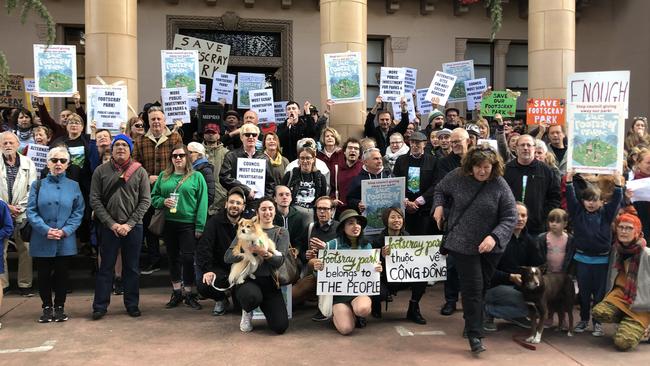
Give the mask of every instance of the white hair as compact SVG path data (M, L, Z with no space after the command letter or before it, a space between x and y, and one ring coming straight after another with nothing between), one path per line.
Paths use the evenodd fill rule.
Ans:
M308 146L315 150L316 148L316 144L314 139L312 138L307 137L299 140L298 141L296 146L296 150L299 150L306 145L310 145Z
M368 149L363 152L362 159L363 161L367 160L370 156L371 153L376 152L380 153L381 156L381 152L379 148L374 147Z
M70 160L70 156L69 152L67 148L62 146L58 146L50 149L47 155L47 160L48 160L54 156L55 154L60 153L64 154L68 160Z
M7 136L13 136L13 138L17 141L15 142L20 142L19 138L14 132L10 131L6 131L1 133L0 134L0 144L3 144Z
M547 153L548 151L547 145L541 140L537 139L535 141L535 148L538 148L542 150L544 152L542 153Z

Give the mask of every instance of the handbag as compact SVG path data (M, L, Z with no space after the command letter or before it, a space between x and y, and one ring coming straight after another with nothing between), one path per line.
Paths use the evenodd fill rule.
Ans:
M148 227L149 232L157 236L162 236L164 230L165 222L165 216L166 208L159 208L161 209L156 209L152 217ZM173 192L176 192L182 184L189 176L186 176L177 184Z
M284 259L283 263L275 272L276 280L278 287L296 283L300 278L300 274L301 272L298 257L299 250L293 247L289 243L287 254ZM280 231L276 231L273 239L277 244L277 233Z
M446 221L444 225L445 226L443 235L441 241L439 252L443 255L447 255L449 253L445 246L448 236L453 230L460 221L467 210L472 204L475 200L478 195L486 184L482 183L480 188L478 189L469 202L463 209L457 219L455 223L450 227Z
M33 229L32 228L31 224L28 219L26 219L24 224L19 230L19 234L21 238L24 242L30 242ZM41 184L41 180L36 180L35 185L36 204L37 202L38 204L38 197L40 189Z

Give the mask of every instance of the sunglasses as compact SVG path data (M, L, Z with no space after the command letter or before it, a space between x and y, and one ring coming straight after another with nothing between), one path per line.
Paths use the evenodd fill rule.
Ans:
M144 124L134 124L133 127L138 128L143 128L144 126Z
M59 163L64 164L68 162L68 159L64 158L49 158L50 162L55 163L55 164L61 162Z
M248 138L252 137L256 137L259 135L255 133L244 133L244 136Z
M172 158L175 159L182 159L186 157L186 154L184 153L180 153L182 154L172 154Z

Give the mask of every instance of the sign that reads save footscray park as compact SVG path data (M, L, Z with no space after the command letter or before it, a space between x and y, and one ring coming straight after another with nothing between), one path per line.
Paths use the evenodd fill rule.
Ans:
M385 237L385 246L390 248L389 255L386 256L386 274L388 282L418 282L439 281L446 280L447 271L446 258L439 252L442 236L391 236Z
M350 296L363 295L378 295L380 292L380 272L377 272L375 266L380 263L380 253L378 249L337 250L326 249L319 251L319 257L323 262L323 269L317 272L317 295L346 295Z
M77 90L76 46L52 45L41 45L33 44L34 56L34 70L36 90L39 96L66 97L71 97Z
M231 46L198 38L176 34L174 37L173 49L178 50L198 50L198 59L200 66L200 77L213 79L213 72L219 72L226 73L230 54Z

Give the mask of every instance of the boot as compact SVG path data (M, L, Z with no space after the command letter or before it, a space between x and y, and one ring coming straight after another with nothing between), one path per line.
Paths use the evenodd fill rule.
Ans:
M421 315L418 302L413 300L410 300L406 318L416 323L421 325L426 324L426 320Z
M173 308L178 306L183 300L183 296L181 290L173 290L171 297L169 301L165 306L167 308Z
M371 299L372 303L371 304L371 313L372 317L378 319L382 318L382 314L381 303L380 299L377 297L373 296Z

